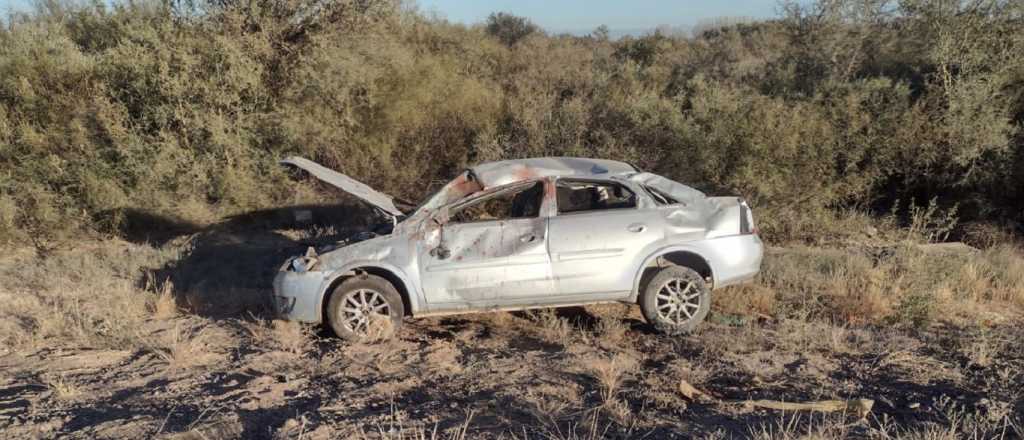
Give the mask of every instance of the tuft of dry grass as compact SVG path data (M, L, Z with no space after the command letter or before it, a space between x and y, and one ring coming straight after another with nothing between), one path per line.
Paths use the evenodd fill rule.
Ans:
M598 356L586 360L584 367L587 373L593 377L598 383L600 388L600 395L604 405L610 405L615 401L628 374L635 369L637 363L635 359L627 355L619 353L608 357L602 356Z
M306 352L311 349L313 342L309 329L308 329L298 322L281 320L273 320L271 328L271 335L277 346L293 354L298 355Z
M594 331L596 334L598 343L603 347L610 349L616 349L624 346L628 327L622 320L616 317L606 317L599 318L595 326Z
M395 335L396 329L390 317L378 314L373 314L369 317L368 332L364 339L367 342L379 342L388 340Z
M193 330L184 328L179 322L173 327L155 336L145 337L150 352L165 361L169 370L187 370L191 368L209 364L215 357L210 340L210 336L205 329Z
M44 378L44 383L52 392L55 397L62 400L67 400L72 399L82 394L81 390L74 382L69 380L65 374L53 374Z
M564 318L558 316L555 309L543 309L538 311L530 312L531 319L537 324L534 328L537 334L545 341L554 344L564 345L569 341L573 332L573 327L571 323Z
M311 329L298 322L282 320L265 320L250 314L252 320L241 321L241 326L255 345L274 350L279 350L296 355L300 355L312 349L314 341Z
M168 280L161 284L156 298L150 307L154 318L161 319L169 319L178 315L179 311L176 299L173 293L173 283Z
M986 329L982 329L979 333L972 337L967 338L963 347L960 348L960 352L967 358L971 365L982 367L990 367L1007 342Z
M847 438L849 434L849 426L841 416L822 414L804 414L797 412L790 414L782 414L777 421L748 427L749 438L759 440L827 440Z

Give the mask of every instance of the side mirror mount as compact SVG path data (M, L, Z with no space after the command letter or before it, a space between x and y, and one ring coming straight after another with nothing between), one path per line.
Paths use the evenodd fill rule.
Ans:
M444 225L449 220L448 209L446 207L440 209L436 215L432 217L432 220L436 225L438 229L438 242L437 246L430 250L429 254L439 259L446 259L450 257L451 251L445 246L444 233Z
M443 260L449 258L451 254L451 251L445 247L443 243L437 246L430 251L430 255L434 256L435 258Z

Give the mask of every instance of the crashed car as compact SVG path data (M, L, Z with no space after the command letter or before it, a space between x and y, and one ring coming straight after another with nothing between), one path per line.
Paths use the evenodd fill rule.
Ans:
M281 162L294 166L375 206L392 221L389 228L361 234L330 247L310 250L285 262L273 280L274 302L283 319L327 324L340 336L351 340L386 334L400 326L404 317L571 306L608 302L638 304L646 320L658 330L671 334L693 331L709 313L712 290L750 280L759 272L763 249L750 207L739 197L710 197L693 188L618 161L580 158L537 158L484 163L464 171L415 209L400 210L396 199L340 173L303 158L289 157Z

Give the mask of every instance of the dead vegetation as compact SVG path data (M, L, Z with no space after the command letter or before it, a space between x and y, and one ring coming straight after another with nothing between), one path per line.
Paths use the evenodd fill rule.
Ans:
M0 311L5 352L0 357L0 419L8 438L43 436L128 438L155 432L182 438L600 438L690 436L716 438L1009 438L1019 435L1024 393L1024 354L1021 350L1021 253L1008 245L968 253L925 252L912 245L834 248L793 247L772 252L757 283L719 291L708 325L694 335L667 338L648 331L634 306L606 304L570 309L412 319L393 339L344 344L324 330L272 319L257 307L240 313L234 304L260 304L260 298L213 298L204 302L229 306L233 314L209 313L211 305L194 309L186 299L215 275L155 283L153 268L178 267L193 255L170 243L161 248L110 240L40 258L28 250L3 256L1 293L11 306ZM864 420L793 409L805 403L874 399L870 414ZM223 295L252 295L266 274L256 267L244 286L221 291ZM90 408L126 408L97 414ZM230 275L242 266L221 266Z
M915 2L820 2L789 10L778 20L707 29L692 39L658 33L613 42L599 32L587 37L545 35L523 18L496 14L488 27L465 27L432 18L389 2L271 2L273 14L245 2L139 2L98 6L46 1L38 15L10 17L0 36L0 245L0 418L2 438L588 439L609 438L909 439L1024 438L1024 257L1017 236L1021 214L1021 13L1015 2ZM651 333L633 308L621 305L413 320L392 339L345 344L322 330L272 319L268 312L269 274L307 243L342 238L371 217L366 208L334 203L310 185L296 185L275 163L292 152L310 156L385 191L415 200L430 188L429 182L473 161L544 155L584 155L624 160L703 188L742 195L755 204L762 233L773 244L758 282L716 292L708 325L692 336L668 337ZM843 401L874 399L870 416L853 422L843 415L769 408L742 403ZM299 229L282 226L300 208L318 221ZM928 245L954 236L975 247Z

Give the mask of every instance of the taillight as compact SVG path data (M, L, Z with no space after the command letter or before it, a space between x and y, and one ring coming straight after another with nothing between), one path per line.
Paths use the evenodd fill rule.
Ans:
M749 235L751 234L756 235L758 232L753 216L752 211L747 203L742 199L740 199L740 216L741 214L740 223L740 233L744 235Z

